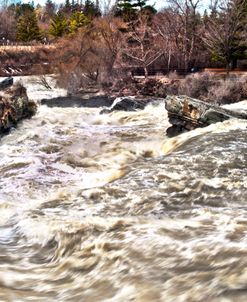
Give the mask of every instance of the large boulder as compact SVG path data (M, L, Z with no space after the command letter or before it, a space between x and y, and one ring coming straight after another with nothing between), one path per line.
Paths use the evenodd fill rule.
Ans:
M169 121L173 126L167 129L167 133L170 137L176 135L181 132L188 131L194 129L198 127L204 127L217 122L221 122L228 119L232 118L247 119L247 114L242 113L230 110L208 103L195 99L185 96L166 96L165 102L166 108L168 112Z
M160 101L162 99L156 98L151 98L143 96L143 97L137 96L139 97L131 96L123 96L125 97L120 97L116 98L110 107L102 110L101 113L109 113L115 111L130 111L141 110L145 108L149 103Z
M28 99L25 87L18 83L18 84L13 85L9 82L6 86L7 80L1 87L2 82L0 82L0 88L1 86L0 95L0 133L3 133L7 131L12 127L16 126L19 121L25 118L29 118L34 115L37 109L36 103Z
M0 90L2 90L8 87L13 85L13 77L9 77L5 79L0 82Z

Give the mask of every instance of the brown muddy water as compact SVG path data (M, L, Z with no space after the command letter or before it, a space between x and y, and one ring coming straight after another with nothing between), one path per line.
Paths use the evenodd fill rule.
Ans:
M8 135L1 139L0 147L0 301L64 301L103 302L196 301L247 301L247 142L246 121L233 120L200 129L169 139L165 136L165 129L169 126L164 104L147 106L145 110L134 112L115 112L108 115L99 115L101 109L73 108L51 108L40 106L38 114L30 120L25 121ZM239 108L247 108L247 103L243 101Z

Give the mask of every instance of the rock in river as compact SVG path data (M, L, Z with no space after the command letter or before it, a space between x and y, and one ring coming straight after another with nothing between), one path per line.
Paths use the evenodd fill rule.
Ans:
M147 105L152 102L158 102L162 100L163 102L163 99L157 98L153 98L142 96L143 97L137 96L139 97L133 96L125 96L123 97L117 97L111 105L110 107L106 108L101 111L101 114L105 113L109 113L115 111L130 111L141 110L145 108L146 106Z
M12 85L13 85L13 78L11 77L9 77L5 79L0 82L0 90L4 89Z
M165 102L166 108L168 112L169 121L173 126L167 129L167 136L173 136L185 131L188 131L200 127L204 127L217 122L221 122L228 119L232 118L247 119L247 114L238 112L231 110L226 109L221 107L195 99L185 96L166 96Z
M4 80L0 83L0 132L1 134L8 131L11 127L16 126L19 121L25 118L29 118L35 114L37 108L36 104L28 99L25 87L18 83L13 85L13 79L9 78Z

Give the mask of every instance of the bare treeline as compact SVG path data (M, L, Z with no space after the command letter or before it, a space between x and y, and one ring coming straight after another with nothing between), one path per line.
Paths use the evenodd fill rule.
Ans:
M144 1L136 0L120 0L115 4L106 1L102 4L88 0L83 3L66 1L63 5L58 6L50 0L43 6L29 7L25 4L13 4L5 3L2 7L0 13L0 41L12 40L26 41L39 40L58 44L54 53L46 58L56 71L66 75L66 82L78 86L91 82L99 82L106 86L111 84L116 77L135 72L147 76L153 72L167 73L174 70L183 72L194 71L204 67L224 67L228 69L235 68L240 61L246 58L246 24L247 0L213 0L207 10L203 11L203 0L168 0L164 2L164 8L158 11ZM25 26L28 22L37 24L36 32L28 33ZM32 13L33 19L24 19Z

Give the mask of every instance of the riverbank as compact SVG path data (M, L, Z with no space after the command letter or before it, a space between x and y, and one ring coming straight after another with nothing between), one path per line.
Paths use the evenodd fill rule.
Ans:
M17 76L37 75L48 74L52 73L52 68L49 63L49 56L51 56L56 47L53 45L46 45L40 44L38 45L4 45L0 46L0 77Z
M127 76L124 78L109 79L107 83L93 82L79 85L80 81L75 78L76 85L69 86L69 79L66 78L66 74L58 75L58 85L68 90L68 93L73 96L80 95L90 92L90 89L98 94L114 97L135 96L140 96L159 97L164 98L168 95L185 95L213 104L220 105L238 102L246 98L247 98L247 75L239 75L232 74L227 77L213 73L207 72L200 72L190 74L185 77L181 77L176 73L171 73L166 76L151 77L149 78Z

